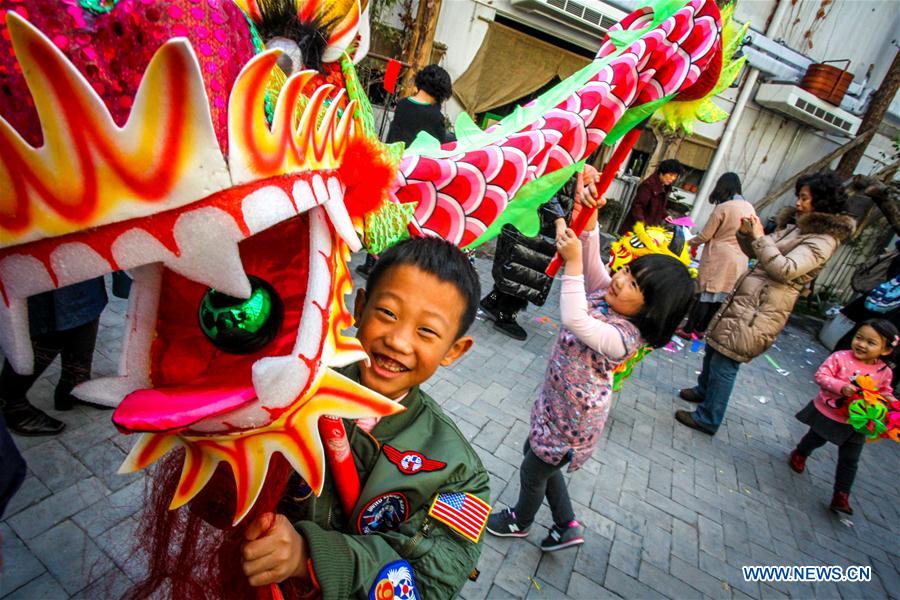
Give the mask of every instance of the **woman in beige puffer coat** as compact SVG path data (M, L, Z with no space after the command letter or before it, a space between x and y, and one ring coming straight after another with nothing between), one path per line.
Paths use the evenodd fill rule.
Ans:
M797 200L794 212L780 215L780 228L770 235L764 235L761 223L755 216L744 220L738 236L742 249L757 262L737 283L734 290L710 323L707 334L707 347L697 387L680 391L680 398L699 404L695 412L676 411L676 419L685 425L711 435L715 433L724 417L740 364L748 362L768 349L785 326L800 293L809 286L842 241L853 233L856 221L841 212L846 208L841 179L832 173L818 173L801 178L796 185Z

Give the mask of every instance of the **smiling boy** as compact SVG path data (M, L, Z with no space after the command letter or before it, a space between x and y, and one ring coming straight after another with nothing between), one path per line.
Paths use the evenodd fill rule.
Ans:
M366 289L358 290L355 307L357 336L369 357L368 364L352 365L344 373L373 390L404 405L406 411L380 420L345 421L348 439L361 484L361 494L351 514L344 514L332 481L328 476L321 496L315 498L300 481L293 481L278 516L264 515L249 526L243 553L243 569L252 585L259 586L292 578L324 598L450 598L456 594L474 569L481 551L481 536L489 511L489 478L477 455L454 424L419 387L441 366L450 366L471 348L473 340L465 334L475 318L480 291L477 275L460 249L443 240L430 238L404 241L383 254L369 276Z

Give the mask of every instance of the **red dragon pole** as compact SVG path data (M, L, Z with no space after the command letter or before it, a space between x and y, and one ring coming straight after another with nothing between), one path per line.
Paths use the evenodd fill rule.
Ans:
M597 198L602 197L606 192L622 164L641 134L641 129L635 128L627 133L616 148L610 160L605 166L601 174L600 179L596 185L597 193ZM578 236L582 233L588 221L597 209L585 209L577 212L570 227ZM553 277L557 274L562 262L558 252L553 258L545 272L548 276Z

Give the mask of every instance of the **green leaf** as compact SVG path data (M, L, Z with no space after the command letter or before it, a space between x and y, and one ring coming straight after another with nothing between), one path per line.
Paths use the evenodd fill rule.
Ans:
M476 247L499 235L504 224L510 224L527 237L537 236L540 230L539 207L551 199L573 174L580 172L584 168L585 161L583 160L552 172L530 182L522 187L495 221L487 228L483 234L464 248L468 249Z
M609 146L613 145L621 139L625 134L651 115L675 96L674 93L669 95L647 103L626 110L621 119L615 124L602 143Z

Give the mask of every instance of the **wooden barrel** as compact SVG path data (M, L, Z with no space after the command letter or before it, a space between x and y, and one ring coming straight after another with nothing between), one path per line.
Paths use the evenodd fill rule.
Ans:
M815 63L810 65L800 83L800 87L832 105L839 106L850 84L853 80L853 75L849 71L849 61L835 61L848 63L844 69L823 63Z

